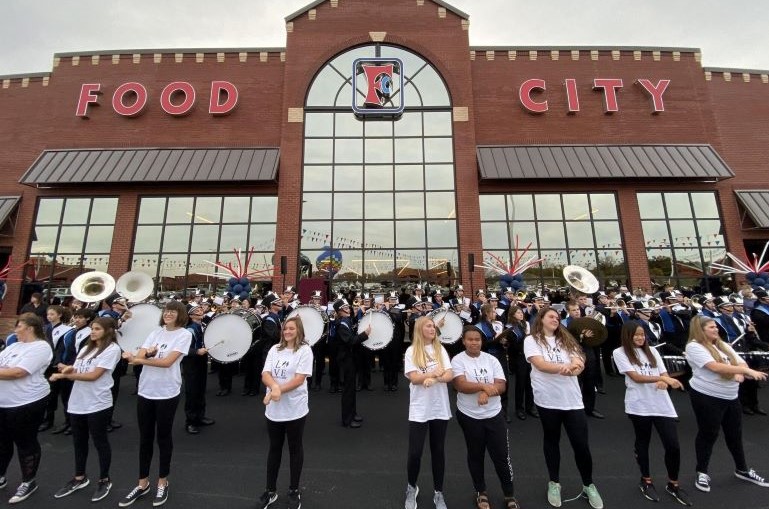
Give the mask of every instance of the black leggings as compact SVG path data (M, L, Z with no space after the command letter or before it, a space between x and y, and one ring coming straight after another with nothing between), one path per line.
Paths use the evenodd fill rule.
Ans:
M635 456L643 477L650 478L649 453L649 447L651 439L652 427L656 428L665 451L665 463L669 480L677 482L680 469L680 449L675 420L671 417L653 416L643 416L628 414L635 430L635 442L634 446Z
M0 476L5 476L9 464L12 458L15 444L22 475L22 482L28 482L35 479L41 458L41 448L37 438L38 429L43 419L47 404L47 396L38 401L17 407L11 408L0 408Z
M545 408L537 406L544 434L543 449L549 474L550 481L559 482L560 458L560 449L559 445L562 425L565 429L573 450L576 463L582 479L583 485L587 486L592 484L592 458L588 442L588 431L587 420L584 410L562 410Z
M697 420L698 430L695 440L695 447L697 463L696 472L707 473L712 450L719 434L719 426L723 429L725 441L734 461L737 470L746 471L747 467L742 440L742 409L738 399L728 400L706 395L690 388L691 403Z
M107 428L110 423L113 407L101 411L89 414L69 414L75 453L75 476L85 476L89 447L89 432L99 457L100 479L108 479L111 462L111 448L108 438Z
M430 448L434 490L442 492L445 470L445 442L448 424L448 420L435 419L425 422L419 422L409 421L409 437L407 467L408 485L416 486L421 464L422 453L428 432L430 436Z
M137 400L137 414L140 437L140 452L139 457L140 479L148 478L154 450L155 433L157 428L157 440L159 452L159 478L165 478L169 475L173 446L172 433L173 423L180 397L178 394L175 398L156 400L149 399L139 396Z
M513 471L509 453L509 444L508 433L503 413L498 413L495 417L484 419L477 419L467 416L457 409L456 413L457 421L463 432L467 449L467 463L476 493L486 491L486 485L484 471L486 449L488 451L503 489L504 497L514 497Z
M304 460L303 441L303 434L306 420L306 416L292 421L278 422L266 418L269 441L269 448L267 460L267 478L266 491L276 491L278 473L280 468L284 439L288 437L288 442L290 462L290 477L289 490L298 489Z

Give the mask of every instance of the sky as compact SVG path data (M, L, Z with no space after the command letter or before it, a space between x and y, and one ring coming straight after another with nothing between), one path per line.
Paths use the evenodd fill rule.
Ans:
M0 0L0 75L51 72L53 53L67 52L136 49L284 47L286 38L284 18L309 4L309 0L123 0ZM448 0L449 4L470 15L470 45L477 46L625 46L693 47L702 49L702 66L769 70L769 2L762 0L535 0ZM342 2L363 0L338 0Z

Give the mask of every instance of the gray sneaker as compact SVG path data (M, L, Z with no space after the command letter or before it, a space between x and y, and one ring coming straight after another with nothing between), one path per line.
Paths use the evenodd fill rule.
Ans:
M419 492L418 486L414 487L407 485L405 504L405 509L417 509L417 496Z
M14 495L9 499L8 504L15 504L24 501L38 489L38 485L34 479L28 482L22 482L17 489Z
M435 490L433 500L436 509L447 509L447 507L444 498L443 493Z
M588 486L584 486L583 489L582 496L587 499L590 505L594 509L603 509L604 505L601 497L595 485L591 484Z
M548 485L547 494L548 502L551 506L556 507L561 507L562 503L561 496L561 484L549 480Z
M0 489L5 488L7 485L7 480L5 476L0 476Z

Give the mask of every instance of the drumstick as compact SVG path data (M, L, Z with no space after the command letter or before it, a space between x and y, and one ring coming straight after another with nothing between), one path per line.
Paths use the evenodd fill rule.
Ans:
M207 347L207 351L208 349L209 351L225 343L225 340L220 340L219 342L210 347Z
M730 341L730 346L732 346L737 342L742 339L745 335L745 333L743 333L734 340L731 343Z
M652 348L659 348L665 345L667 343L665 342L661 343L660 343L656 345L652 346Z

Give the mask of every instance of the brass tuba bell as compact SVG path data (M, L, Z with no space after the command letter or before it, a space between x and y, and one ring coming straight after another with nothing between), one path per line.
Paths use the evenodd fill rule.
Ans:
M97 302L103 300L109 296L114 292L116 283L113 277L107 273L96 271L83 273L72 282L70 289L73 297L82 302L87 303Z
M599 282L591 272L582 267L574 265L567 265L563 270L563 276L568 284L573 288L584 294L593 294L598 291L600 285Z

